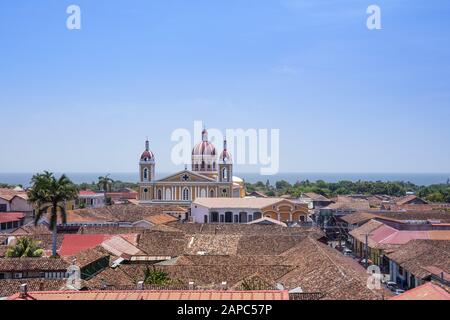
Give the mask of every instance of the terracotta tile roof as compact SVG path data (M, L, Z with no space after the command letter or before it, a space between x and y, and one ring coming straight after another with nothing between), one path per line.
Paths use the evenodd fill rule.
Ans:
M9 212L3 213L0 212L0 223L2 223L13 222L22 220L25 216L24 213L13 212Z
M368 244L371 248L388 249L392 249L405 244L412 240L418 239L441 240L450 240L450 230L400 230L385 224L381 221L371 220L370 221L355 229L349 232L349 234L359 241L365 243L366 239L364 235L369 234L368 239Z
M415 195L408 195L397 199L396 204L399 205L403 205L408 204L413 201L417 201L421 203L419 204L426 204L428 203L424 200L420 198Z
M431 282L429 282L413 289L409 290L404 293L393 297L389 300L450 300L450 287L441 286Z
M21 285L25 283L27 284L28 290L35 291L54 291L61 290L65 289L66 280L60 279L56 280L44 279L2 279L0 282L0 297L8 297L15 294L19 291Z
M105 250L101 247L97 247L93 248L90 248L79 252L73 255L64 257L63 259L69 264L71 264L75 261L75 265L81 268L85 267L94 262L99 260L110 256L110 254Z
M295 269L276 280L290 290L299 287L305 292L318 292L323 294L323 299L362 299L366 300L379 299L391 296L387 290L371 290L367 288L368 275L365 269L358 264L355 260L344 256L333 248L309 238L306 238L301 244L283 254L286 258L283 263L295 265Z
M394 252L387 254L388 258L394 261L409 272L420 278L423 278L432 274L434 272L429 268L432 267L437 268L443 272L450 273L450 241L426 240L411 240L411 241L395 250Z
M148 221L153 224L156 225L165 224L169 222L178 221L178 219L168 214L164 213L160 214L157 214L149 216L144 217L144 220Z
M40 234L44 234L51 235L52 233L47 226L41 224L35 225L33 224L35 223L31 223L20 227L14 231L9 234L14 235L27 235Z
M136 290L132 291L76 291L54 292L30 292L27 297L21 298L19 294L10 297L10 300L99 300L236 300L240 301L245 300L289 300L289 295L287 291L200 291L196 290L192 291L170 290Z
M68 266L67 262L61 259L57 258L2 258L0 261L0 272L25 271L57 271L66 270Z
M173 205L144 206L129 204L122 204L118 205L115 205L98 208L89 208L69 211L67 215L67 223L97 222L134 222L142 220L147 217L155 215L160 215L169 212L186 212L186 209Z
M350 225L359 224L366 222L376 217L376 215L371 213L365 212L358 212L350 214L349 214L342 217L340 219L346 222Z
M306 196L314 201L321 201L325 202L327 201L331 201L331 200L320 194L319 194L312 192L307 192L309 193L305 193Z
M27 194L25 191L17 191L13 189L4 188L0 188L0 198L1 198L7 201L11 201L13 198L17 196L25 200L27 200L28 199Z
M6 257L5 256L7 249L8 251L8 246L6 245L0 245L0 258Z

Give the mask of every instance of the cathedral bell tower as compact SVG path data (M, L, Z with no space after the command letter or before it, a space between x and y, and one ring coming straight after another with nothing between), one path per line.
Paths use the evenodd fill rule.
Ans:
M233 187L233 167L231 154L227 151L227 142L228 141L224 140L223 149L222 153L221 153L219 158L218 173L218 181L224 183L229 183L229 186L223 187L220 196L225 197L232 197Z
M142 153L139 164L140 170L139 169L140 175L140 198L143 200L148 200L152 199L152 188L150 188L150 183L154 182L155 178L155 159L154 154L150 151L149 146L149 140L147 139L145 143L145 151Z

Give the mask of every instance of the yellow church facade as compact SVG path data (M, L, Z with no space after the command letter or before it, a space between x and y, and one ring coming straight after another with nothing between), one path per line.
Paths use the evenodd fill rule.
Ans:
M148 139L146 142L145 151L142 153L139 164L140 174L140 184L139 199L140 204L174 204L188 206L198 198L239 198L245 196L244 180L233 176L233 165L231 156L227 149L226 141L224 141L224 147L222 152L217 156L216 148L212 143L208 141L208 134L205 128L202 133L202 141L193 148L192 153L191 169L189 171L186 165L185 170L178 172L162 179L155 180L155 169L156 163L154 153L150 151Z

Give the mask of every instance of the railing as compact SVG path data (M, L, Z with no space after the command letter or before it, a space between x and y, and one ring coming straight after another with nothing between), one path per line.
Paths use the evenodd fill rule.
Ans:
M292 300L318 300L322 299L325 295L326 294L318 292L316 293L312 292L310 293L290 293L289 295L289 299Z

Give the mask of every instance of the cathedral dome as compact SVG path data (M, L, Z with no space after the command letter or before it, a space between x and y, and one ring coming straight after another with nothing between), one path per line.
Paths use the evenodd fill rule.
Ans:
M142 154L140 160L143 161L154 161L155 159L153 152L149 150L149 141L147 140L146 139L145 150Z
M208 133L206 129L205 128L202 132L202 141L196 145L195 146L192 151L192 156L198 156L205 157L203 156L211 157L215 157L216 155L216 151L215 147L212 143L208 141Z

